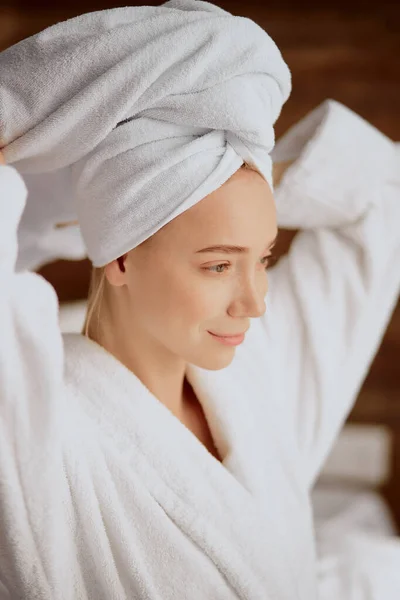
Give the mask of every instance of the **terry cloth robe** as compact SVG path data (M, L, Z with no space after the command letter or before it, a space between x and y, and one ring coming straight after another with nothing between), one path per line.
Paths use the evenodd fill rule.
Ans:
M189 365L188 377L201 403L222 461L218 461L201 443L129 370L100 346L78 334L60 335L57 300L53 288L36 273L14 273L17 252L16 229L25 201L24 183L13 167L0 167L0 476L0 598L32 600L170 600L175 599L252 600L391 600L400 597L399 565L400 543L394 539L382 554L393 563L340 562L339 548L330 547L328 557L318 557L309 492L355 399L394 308L400 285L400 158L397 146L350 110L329 100L286 134L276 148L275 159L297 158L276 190L280 224L302 228L289 253L271 272L266 315L253 321L230 366L217 372Z

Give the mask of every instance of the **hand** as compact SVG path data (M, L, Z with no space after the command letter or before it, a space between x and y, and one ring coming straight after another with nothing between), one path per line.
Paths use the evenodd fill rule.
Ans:
M0 149L0 164L6 165L4 164L6 164L4 158L3 154L2 153Z

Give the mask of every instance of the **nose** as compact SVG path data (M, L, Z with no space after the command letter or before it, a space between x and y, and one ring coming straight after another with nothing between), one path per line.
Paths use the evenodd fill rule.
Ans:
M261 275L256 274L256 278L247 278L242 281L241 282L237 293L229 308L229 314L234 317L251 317L256 318L262 316L266 310L265 297L268 290L268 281L266 276L264 273Z

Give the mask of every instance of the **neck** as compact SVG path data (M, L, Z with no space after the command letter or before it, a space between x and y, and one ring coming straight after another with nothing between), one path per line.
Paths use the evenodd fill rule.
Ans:
M97 333L89 331L89 337L102 346L137 376L146 388L178 418L182 419L190 397L190 386L185 378L186 364L182 358L175 355L140 328L139 324L132 323L132 317L124 316L124 310L108 310L103 306L100 321L101 325ZM129 329L125 323L130 323Z

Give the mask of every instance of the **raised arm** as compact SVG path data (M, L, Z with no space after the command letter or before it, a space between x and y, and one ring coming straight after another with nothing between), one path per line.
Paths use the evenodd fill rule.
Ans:
M278 379L276 387L287 422L294 432L302 468L308 485L312 486L337 435L352 407L388 324L399 294L400 280L400 155L398 146L353 112L337 102L326 101L292 129L277 143L273 157L276 162L295 160L285 173L275 194L280 226L302 230L294 239L289 253L271 270L266 315L262 318Z
M68 588L68 579L63 582L62 571L68 576L67 557L62 554L62 547L67 555L67 542L64 533L66 522L60 511L60 498L64 487L62 459L62 403L63 355L62 340L58 325L58 303L54 290L43 278L32 273L16 274L14 270L17 253L17 227L26 201L26 187L16 170L9 166L0 166L0 538L1 542L0 565L0 598L35 597L39 590L53 589L55 598L59 590L52 585L56 580ZM43 562L43 556L50 556L44 540L55 548L53 561ZM63 564L57 564L57 556L62 558Z

